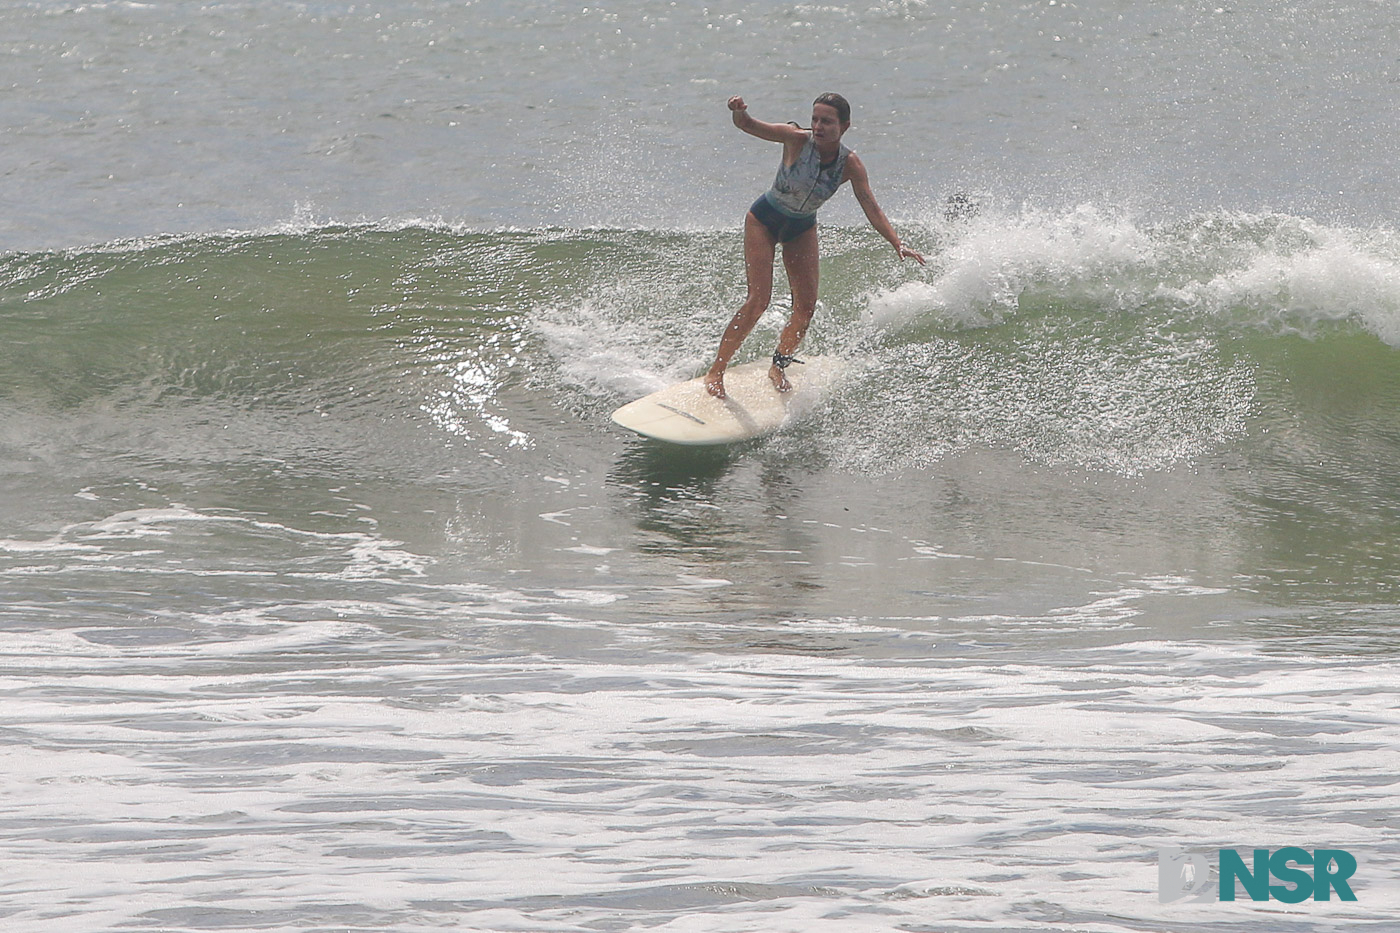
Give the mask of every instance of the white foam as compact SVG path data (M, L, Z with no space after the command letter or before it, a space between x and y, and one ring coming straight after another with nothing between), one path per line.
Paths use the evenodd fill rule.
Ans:
M644 396L673 383L693 376L701 363L699 358L676 354L674 343L663 338L665 328L656 326L650 314L631 320L624 310L637 296L616 294L609 297L586 297L570 308L560 308L532 320L532 325L544 338L552 357L559 361L560 372L567 383L628 398ZM651 314L664 313L659 308Z
M1304 333L1329 322L1353 320L1392 346L1400 346L1400 245L1392 231L1334 227L1296 216L1219 213L1169 225L1143 225L1128 215L1087 205L1060 214L1029 210L1013 215L988 214L977 218L931 265L927 278L872 293L863 314L868 325L889 332L923 320L954 327L984 327L1016 314L1021 300L1031 289L1046 292L1098 313L1143 308L1164 300L1192 313L1237 318L1253 325Z
M949 325L975 327L994 323L1016 310L1019 297L1032 285L1054 284L1112 292L1105 280L1151 263L1154 251L1151 237L1128 217L1107 213L1086 204L1064 214L1027 211L1013 218L988 214L975 219L945 253L935 258L932 278L878 291L869 300L864 316L869 324L888 331L929 316Z
M1383 863L1395 846L1384 830L1400 742L1391 661L1275 656L1247 646L1144 641L1061 656L1059 662L910 656L898 661L757 651L653 653L623 650L611 659L513 652L501 657L500 625L540 626L537 616L461 627L454 639L426 642L368 623L278 623L272 608L208 620L227 643L90 645L75 637L0 635L7 663L0 727L24 743L0 752L11 781L10 815L25 831L7 835L3 852L13 922L24 925L81 895L74 922L147 923L175 900L207 911L324 910L346 904L386 929L448 916L463 928L578 929L623 914L662 928L878 930L931 922L998 929L1046 908L1107 933L1178 929L1196 916L1156 902L1155 849L1163 845L1332 843ZM897 634L885 623L811 619L751 631L749 639ZM1327 918L1376 922L1400 909L1400 894L1373 883L1360 903L1329 907ZM1189 590L1190 580L1161 577L1122 587L1122 593ZM568 589L553 595L574 606L601 605L596 591ZM323 604L321 613L376 616L374 604ZM58 862L93 864L80 878L54 882ZM473 636L490 650L462 664L460 640ZM461 591L495 604L503 594L475 585ZM189 864L208 861L218 870L190 873Z
M290 577L351 580L422 576L431 559L404 550L403 543L366 532L329 532L301 529L280 523L234 515L202 512L177 504L164 507L125 510L100 519L67 525L46 540L0 540L0 552L77 557L84 565L105 564L110 571L157 575L262 576L283 572ZM143 562L139 565L132 559L159 556L166 548L178 548L181 526L217 526L227 536L252 535L263 545L279 542L297 550L298 564L308 564L303 548L309 544L322 550L322 562L336 569L288 570L283 567L202 567L186 562L177 567ZM12 569L14 573L36 572L34 567ZM62 564L44 568L48 572L61 572Z
M1188 306L1198 307L1214 314L1232 314L1246 309L1262 324L1307 334L1318 324L1353 319L1388 344L1400 347L1400 259L1390 238L1377 233L1329 228L1304 220L1288 219L1301 242L1281 242L1272 237L1239 262L1204 281L1189 282L1178 288L1163 287L1161 292Z

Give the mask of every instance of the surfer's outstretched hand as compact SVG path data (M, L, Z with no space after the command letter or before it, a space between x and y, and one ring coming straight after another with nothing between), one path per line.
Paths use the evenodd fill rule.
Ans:
M911 258L915 260L922 266L926 264L925 259L919 252L900 245L897 249L898 254L901 259L907 258Z

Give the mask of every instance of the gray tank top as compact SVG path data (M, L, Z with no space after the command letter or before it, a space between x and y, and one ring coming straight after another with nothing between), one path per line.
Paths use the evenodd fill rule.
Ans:
M818 208L835 193L841 182L846 160L851 151L842 143L836 158L830 163L823 165L813 140L810 135L794 165L781 164L772 187L765 195L768 201L782 213L790 217L804 219L814 215Z

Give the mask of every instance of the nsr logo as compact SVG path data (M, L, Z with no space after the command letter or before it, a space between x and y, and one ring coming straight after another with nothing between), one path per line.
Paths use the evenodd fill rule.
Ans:
M1268 901L1271 897L1284 903L1298 903L1310 898L1315 901L1330 901L1334 891L1341 901L1355 901L1356 897L1348 882L1358 868L1357 860L1348 852L1338 849L1319 849L1313 852L1297 847L1285 847L1274 851L1254 849L1251 869L1236 850L1222 849L1217 852L1216 882L1212 883L1208 856L1200 854L1189 854L1179 849L1159 850L1159 901L1167 903L1188 899L1192 901L1235 901L1237 880L1252 901Z

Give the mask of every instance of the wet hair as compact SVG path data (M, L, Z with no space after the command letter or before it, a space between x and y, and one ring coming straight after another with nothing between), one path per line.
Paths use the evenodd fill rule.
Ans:
M849 125L851 109L850 105L844 97L836 93L829 92L822 94L815 99L813 104L824 104L832 107L836 110L840 123Z

